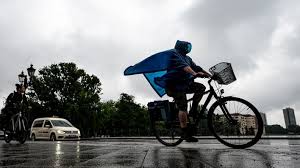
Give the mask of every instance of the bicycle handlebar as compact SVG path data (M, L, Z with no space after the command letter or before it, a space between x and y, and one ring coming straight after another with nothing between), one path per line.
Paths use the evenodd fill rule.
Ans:
M208 82L209 86L212 80L217 80L217 76L216 75L212 75L212 76L206 78L209 78ZM197 76L193 76L192 79L193 80L201 76L195 75ZM202 77L200 78L204 78L206 77Z
M191 78L193 80L197 78L209 78L209 80L215 80L218 78L214 75L209 76L211 77L202 77L198 75L196 75Z

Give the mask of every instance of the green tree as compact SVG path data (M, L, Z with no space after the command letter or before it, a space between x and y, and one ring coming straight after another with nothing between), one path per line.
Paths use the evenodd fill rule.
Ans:
M96 126L98 122L97 113L99 109L99 105L101 92L101 82L96 76L87 74L84 70L77 68L76 64L72 63L61 63L57 64L53 64L45 67L39 70L39 75L33 79L33 87L36 94L31 96L32 104L39 105L38 107L32 106L32 116L35 113L41 116L50 116L54 115L68 119L73 124L81 130L82 136L93 136L97 131Z
M113 120L112 116L115 116L117 111L115 104L117 103L112 100L110 100L106 102L102 102L100 105L100 109L98 113L97 112L97 116L100 120L99 124L99 134L102 135L107 136L105 135L110 135L112 131L112 126Z
M287 130L285 129L281 126L277 124L273 125L267 125L265 129L266 129L266 133L269 134L278 135L282 135L287 134Z
M122 93L120 96L119 100L117 101L115 105L116 109L116 113L112 113L112 122L113 134L117 136L124 135L145 135L149 134L150 128L149 116L146 107L142 106L141 105L134 102L134 96L126 94L127 93Z

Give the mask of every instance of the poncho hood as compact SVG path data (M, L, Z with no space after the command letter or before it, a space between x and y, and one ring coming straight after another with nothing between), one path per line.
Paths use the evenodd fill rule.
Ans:
M192 44L188 42L184 41L177 40L177 41L174 48L180 52L180 53L184 55L188 54L191 50L192 48Z

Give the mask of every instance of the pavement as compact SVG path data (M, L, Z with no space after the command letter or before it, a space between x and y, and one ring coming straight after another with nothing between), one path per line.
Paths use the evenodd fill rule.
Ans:
M101 138L103 139L92 140L70 141L59 141L55 142L45 141L27 141L25 144L21 145L14 141L7 145L3 140L0 140L0 167L124 167L128 168L141 167L149 168L158 167L169 167L174 168L176 167L191 168L195 167L206 168L228 167L233 168L286 168L298 168L300 164L300 140L296 139L264 139L254 146L247 149L232 149L227 147L213 139L202 139L197 143L188 143L184 142L176 147L167 147L152 139L125 139Z

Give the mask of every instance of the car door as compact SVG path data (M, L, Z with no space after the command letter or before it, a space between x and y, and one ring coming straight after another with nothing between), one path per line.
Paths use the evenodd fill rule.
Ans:
M43 127L43 129L42 133L43 131L42 135L44 139L46 139L50 138L50 131L52 127L51 122L49 120L45 120Z
M33 128L35 133L35 135L37 139L42 138L42 131L43 133L42 128L44 121L45 120L37 120L34 124Z

